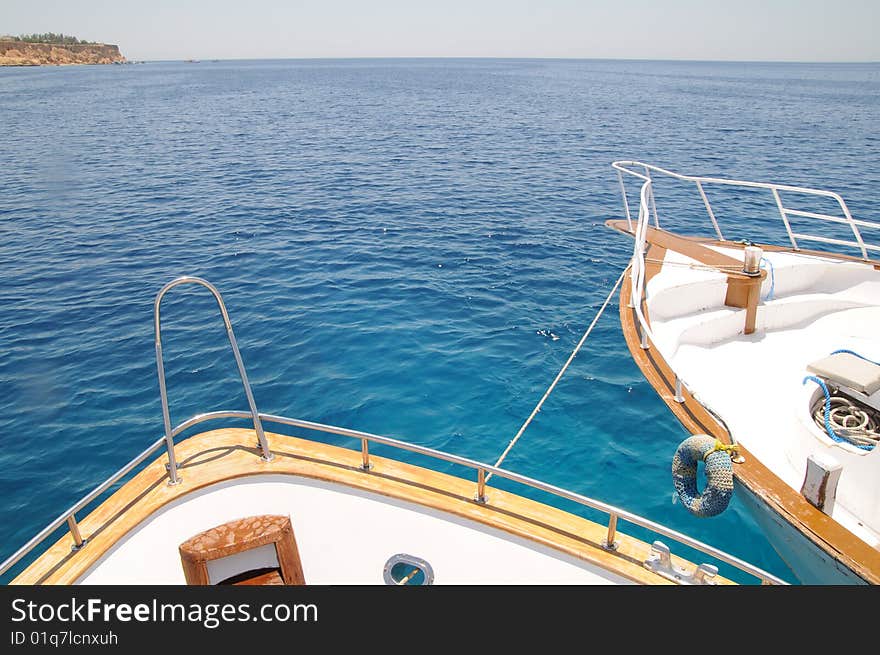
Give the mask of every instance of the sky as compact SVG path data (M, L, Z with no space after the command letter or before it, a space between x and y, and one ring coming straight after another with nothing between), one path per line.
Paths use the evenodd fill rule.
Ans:
M0 34L59 32L89 40L116 44L129 60L382 57L515 57L767 61L880 61L880 0L445 0L432 2L411 0L0 0Z

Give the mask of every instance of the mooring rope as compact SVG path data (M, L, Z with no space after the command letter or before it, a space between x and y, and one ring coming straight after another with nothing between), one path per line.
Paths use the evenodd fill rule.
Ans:
M645 257L645 263L656 263L672 267L676 266L681 267L686 267L690 269L720 272L726 272L737 273L742 272L742 265L726 264L717 264L713 265L694 262L682 262L668 261L664 259L651 258Z
M623 271L612 288L596 315L567 360L555 378L542 397L494 465L495 467L499 467L502 462L524 432L534 418L569 366L585 342L607 306L624 277L630 266L627 266ZM491 476L491 471L486 477L487 482Z

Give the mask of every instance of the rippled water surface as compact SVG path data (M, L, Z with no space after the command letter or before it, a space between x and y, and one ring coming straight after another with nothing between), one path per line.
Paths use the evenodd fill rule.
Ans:
M153 300L161 286L180 274L204 276L225 298L260 410L384 434L493 463L551 383L627 262L631 242L602 224L623 214L613 159L638 159L683 172L818 186L841 192L856 217L877 220L875 189L880 178L880 66L525 60L285 60L0 69L0 283L0 560L163 433L153 340ZM721 517L697 520L673 500L669 463L684 433L631 361L619 328L616 296L577 359L504 463L509 469L622 506L717 546L791 580L790 574L736 499ZM173 290L163 304L163 334L173 423L210 409L247 408L221 324L208 293L185 287ZM736 216L720 216L739 237Z

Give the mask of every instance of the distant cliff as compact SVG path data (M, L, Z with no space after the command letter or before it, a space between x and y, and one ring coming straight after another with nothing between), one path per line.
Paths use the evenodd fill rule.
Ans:
M84 64L102 64L125 63L126 59L121 54L117 45L99 44L76 44L32 43L23 41L5 40L0 40L0 66L57 65Z

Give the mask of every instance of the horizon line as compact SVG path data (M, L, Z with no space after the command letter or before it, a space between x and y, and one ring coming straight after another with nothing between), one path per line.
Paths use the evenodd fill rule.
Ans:
M445 59L464 60L547 60L570 61L612 61L657 62L706 63L762 63L785 64L880 64L880 60L865 60L833 59L813 60L751 59L719 59L620 57L578 57L532 56L418 55L376 55L342 56L331 56L256 57L202 57L150 59L138 59L145 62L185 62L218 61L278 61L293 60L304 61L327 60L410 60L414 59L439 60Z

